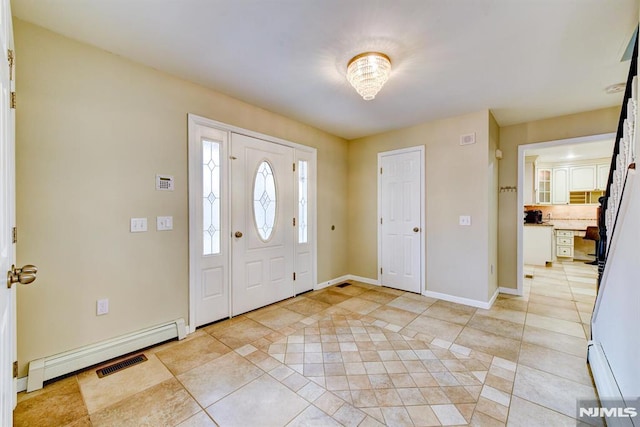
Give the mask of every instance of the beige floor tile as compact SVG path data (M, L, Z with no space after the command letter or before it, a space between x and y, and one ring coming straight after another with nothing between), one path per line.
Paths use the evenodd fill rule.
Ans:
M581 324L577 322L572 322L564 320L551 318L552 317L541 316L536 314L528 313L525 324L526 325L548 330L554 332L562 333L576 337L581 338L585 337L584 331Z
M576 410L576 402L580 399L596 399L596 395L593 387L584 385L561 377L532 368L521 365L518 368L514 385L513 395L561 413L567 416L571 417L575 416Z
M528 305L529 301L523 297L517 296L504 296L500 295L494 304L494 307L516 311L522 311L526 312Z
M384 418L386 426L405 426L413 424L407 411L403 405L398 407L385 407L381 408Z
M592 381L587 365L586 354L581 357L572 355L545 347L538 346L526 342L522 344L518 362L521 365L525 365L534 368L590 386Z
M231 351L231 349L208 334L191 340L186 340L161 351L154 353L175 376L203 364Z
M476 410L481 412L506 424L509 407L500 404L491 400L485 398L481 396L477 401Z
M503 320L518 324L524 324L526 315L526 311L514 310L500 306L495 304L488 310L482 309L478 309L474 317L479 316L486 316L492 318Z
M238 426L242 427L262 424L263 425L284 426L304 411L311 404L268 375L263 375L247 384L210 406L206 408L207 412L219 426Z
M455 343L486 353L513 361L517 360L520 345L520 341L496 335L485 331L481 331L470 327L465 327L455 341Z
M243 320L234 323L229 327L213 331L212 335L220 341L233 349L235 349L254 342L261 338L274 332L273 330L249 318L244 318Z
M577 423L574 418L567 416L543 406L538 405L521 398L514 396L509 410L508 423L509 427L530 427L536 425L544 426L571 427L575 427Z
M465 325L474 313L472 312L455 307L456 308L446 305L440 304L440 300L429 307L422 315L461 325Z
M413 330L420 332L427 331L431 335L449 341L454 341L463 329L461 325L423 315L421 315L406 326L406 329Z
M236 354L231 352L219 358L177 376L178 379L202 406L206 407L217 401L251 381L265 373L265 372L244 358Z
M454 404L450 404L448 405L432 405L431 408L443 426L452 425L462 425L466 424L466 421Z
M404 327L416 318L418 314L405 310L387 306L383 306L369 313L369 316L380 319L392 324Z
M523 342L526 342L553 349L577 356L584 357L587 352L587 340L584 338L580 338L561 333L549 331L548 330L531 326L525 326L523 337Z
M95 370L114 362L112 362L78 374L78 381L87 409L90 415L121 400L174 377L171 373L154 354L150 354L147 361L102 378L98 377Z
M331 426L339 427L342 425L336 421L318 408L314 406L309 406L300 414L289 423L286 427L333 427Z
M387 306L396 308L411 312L416 314L420 314L424 312L429 306L436 302L436 300L427 297L419 296L417 298L413 296L407 296L410 294L406 294L393 300L386 304Z
M135 426L148 425L152 426L167 425L175 425L189 418L201 410L200 406L196 402L175 378L172 378L120 401L113 405L90 414L92 425L96 427L105 426Z
M344 404L344 400L340 398L333 393L328 391L327 390L324 394L314 401L314 405L321 409L327 414L332 415Z
M523 323L517 323L482 315L474 315L467 324L468 327L488 332L508 338L516 340L520 340L522 336L524 326Z
M336 305L351 298L351 296L342 293L336 292L330 288L329 288L313 292L305 295L305 297L326 303L332 305Z
M541 295L532 294L529 299L529 303L536 303L554 306L569 309L575 309L575 304L571 298L559 298L549 297Z
M480 411L476 411L473 415L471 421L469 425L473 427L498 427L505 426L505 423L497 420L494 418L487 415Z
M347 403L346 402L343 406L334 413L333 418L346 427L354 427L359 425L365 418L366 414L360 410Z
M264 312L261 313L252 317L253 320L273 330L278 330L300 321L306 317L305 315L289 310L286 308L278 307L277 309Z
M570 309L566 308L537 303L531 302L528 309L528 313L532 313L537 314L543 316L554 318L561 319L573 322L579 322L580 320L576 307Z
M205 411L201 411L176 426L177 427L217 427L213 421Z
M289 303L282 306L287 309L306 316L310 316L318 313L330 307L330 304L320 301L300 296L300 297L292 299Z
M370 290L357 296L359 298L375 302L379 304L386 304L392 301L397 298L397 295L387 292L383 290L374 290Z
M88 413L83 401L78 384L77 378L73 376L50 385L36 392L19 394L19 402L15 409L13 414L15 426L35 426L42 425L46 422L49 425L57 425L61 426L85 419Z
M415 406L410 406L406 408L413 423L416 427L420 427L437 426L441 425L439 420L429 405L419 405Z

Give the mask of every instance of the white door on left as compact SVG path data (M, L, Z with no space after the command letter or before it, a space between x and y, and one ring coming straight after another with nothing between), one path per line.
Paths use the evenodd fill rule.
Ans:
M5 278L15 260L14 256L15 252L12 229L15 224L15 176L14 111L9 104L12 90L12 70L7 57L7 52L13 49L12 43L11 18L9 0L1 0L0 9L0 48L4 58L0 62L0 245L0 274ZM15 382L13 378L13 363L16 359L15 314L15 285L8 287L6 283L1 283L0 289L0 426L12 426L12 413L15 406L16 398Z

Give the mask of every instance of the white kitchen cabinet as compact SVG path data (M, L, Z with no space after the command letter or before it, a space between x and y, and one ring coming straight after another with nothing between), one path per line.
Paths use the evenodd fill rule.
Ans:
M595 190L597 185L596 180L596 165L582 165L578 166L574 166L569 169L569 185L570 191L591 191Z
M569 168L563 167L561 168L552 168L552 185L551 202L553 204L569 204Z
M536 200L537 204L551 204L551 193L552 195L551 187L552 183L551 178L551 169L545 168L536 168Z
M574 258L574 230L559 230L561 229L555 231L556 239L555 243L556 245L556 256L559 258Z
M542 225L525 225L523 239L524 263L528 265L544 266L549 262L553 262L554 230L552 226Z
M597 190L606 190L609 174L610 164L606 163L604 164L600 164L596 165L597 171Z
M535 202L535 198L534 175L535 171L534 164L533 160L529 160L525 159L524 178L524 188L523 199L525 205L533 205Z

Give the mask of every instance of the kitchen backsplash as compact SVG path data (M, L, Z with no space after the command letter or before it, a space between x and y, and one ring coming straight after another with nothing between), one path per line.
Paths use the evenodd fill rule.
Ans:
M591 205L525 205L524 210L541 210L543 215L543 219L546 220L550 218L552 220L593 220L597 219L597 206Z

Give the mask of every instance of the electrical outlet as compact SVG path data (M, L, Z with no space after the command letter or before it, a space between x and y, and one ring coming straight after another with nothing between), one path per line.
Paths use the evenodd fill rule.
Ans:
M108 314L109 310L109 300L107 299L101 299L97 301L97 305L96 310L97 315L103 315Z
M471 216L461 216L463 215L459 216L459 225L466 226L470 226L471 224Z

